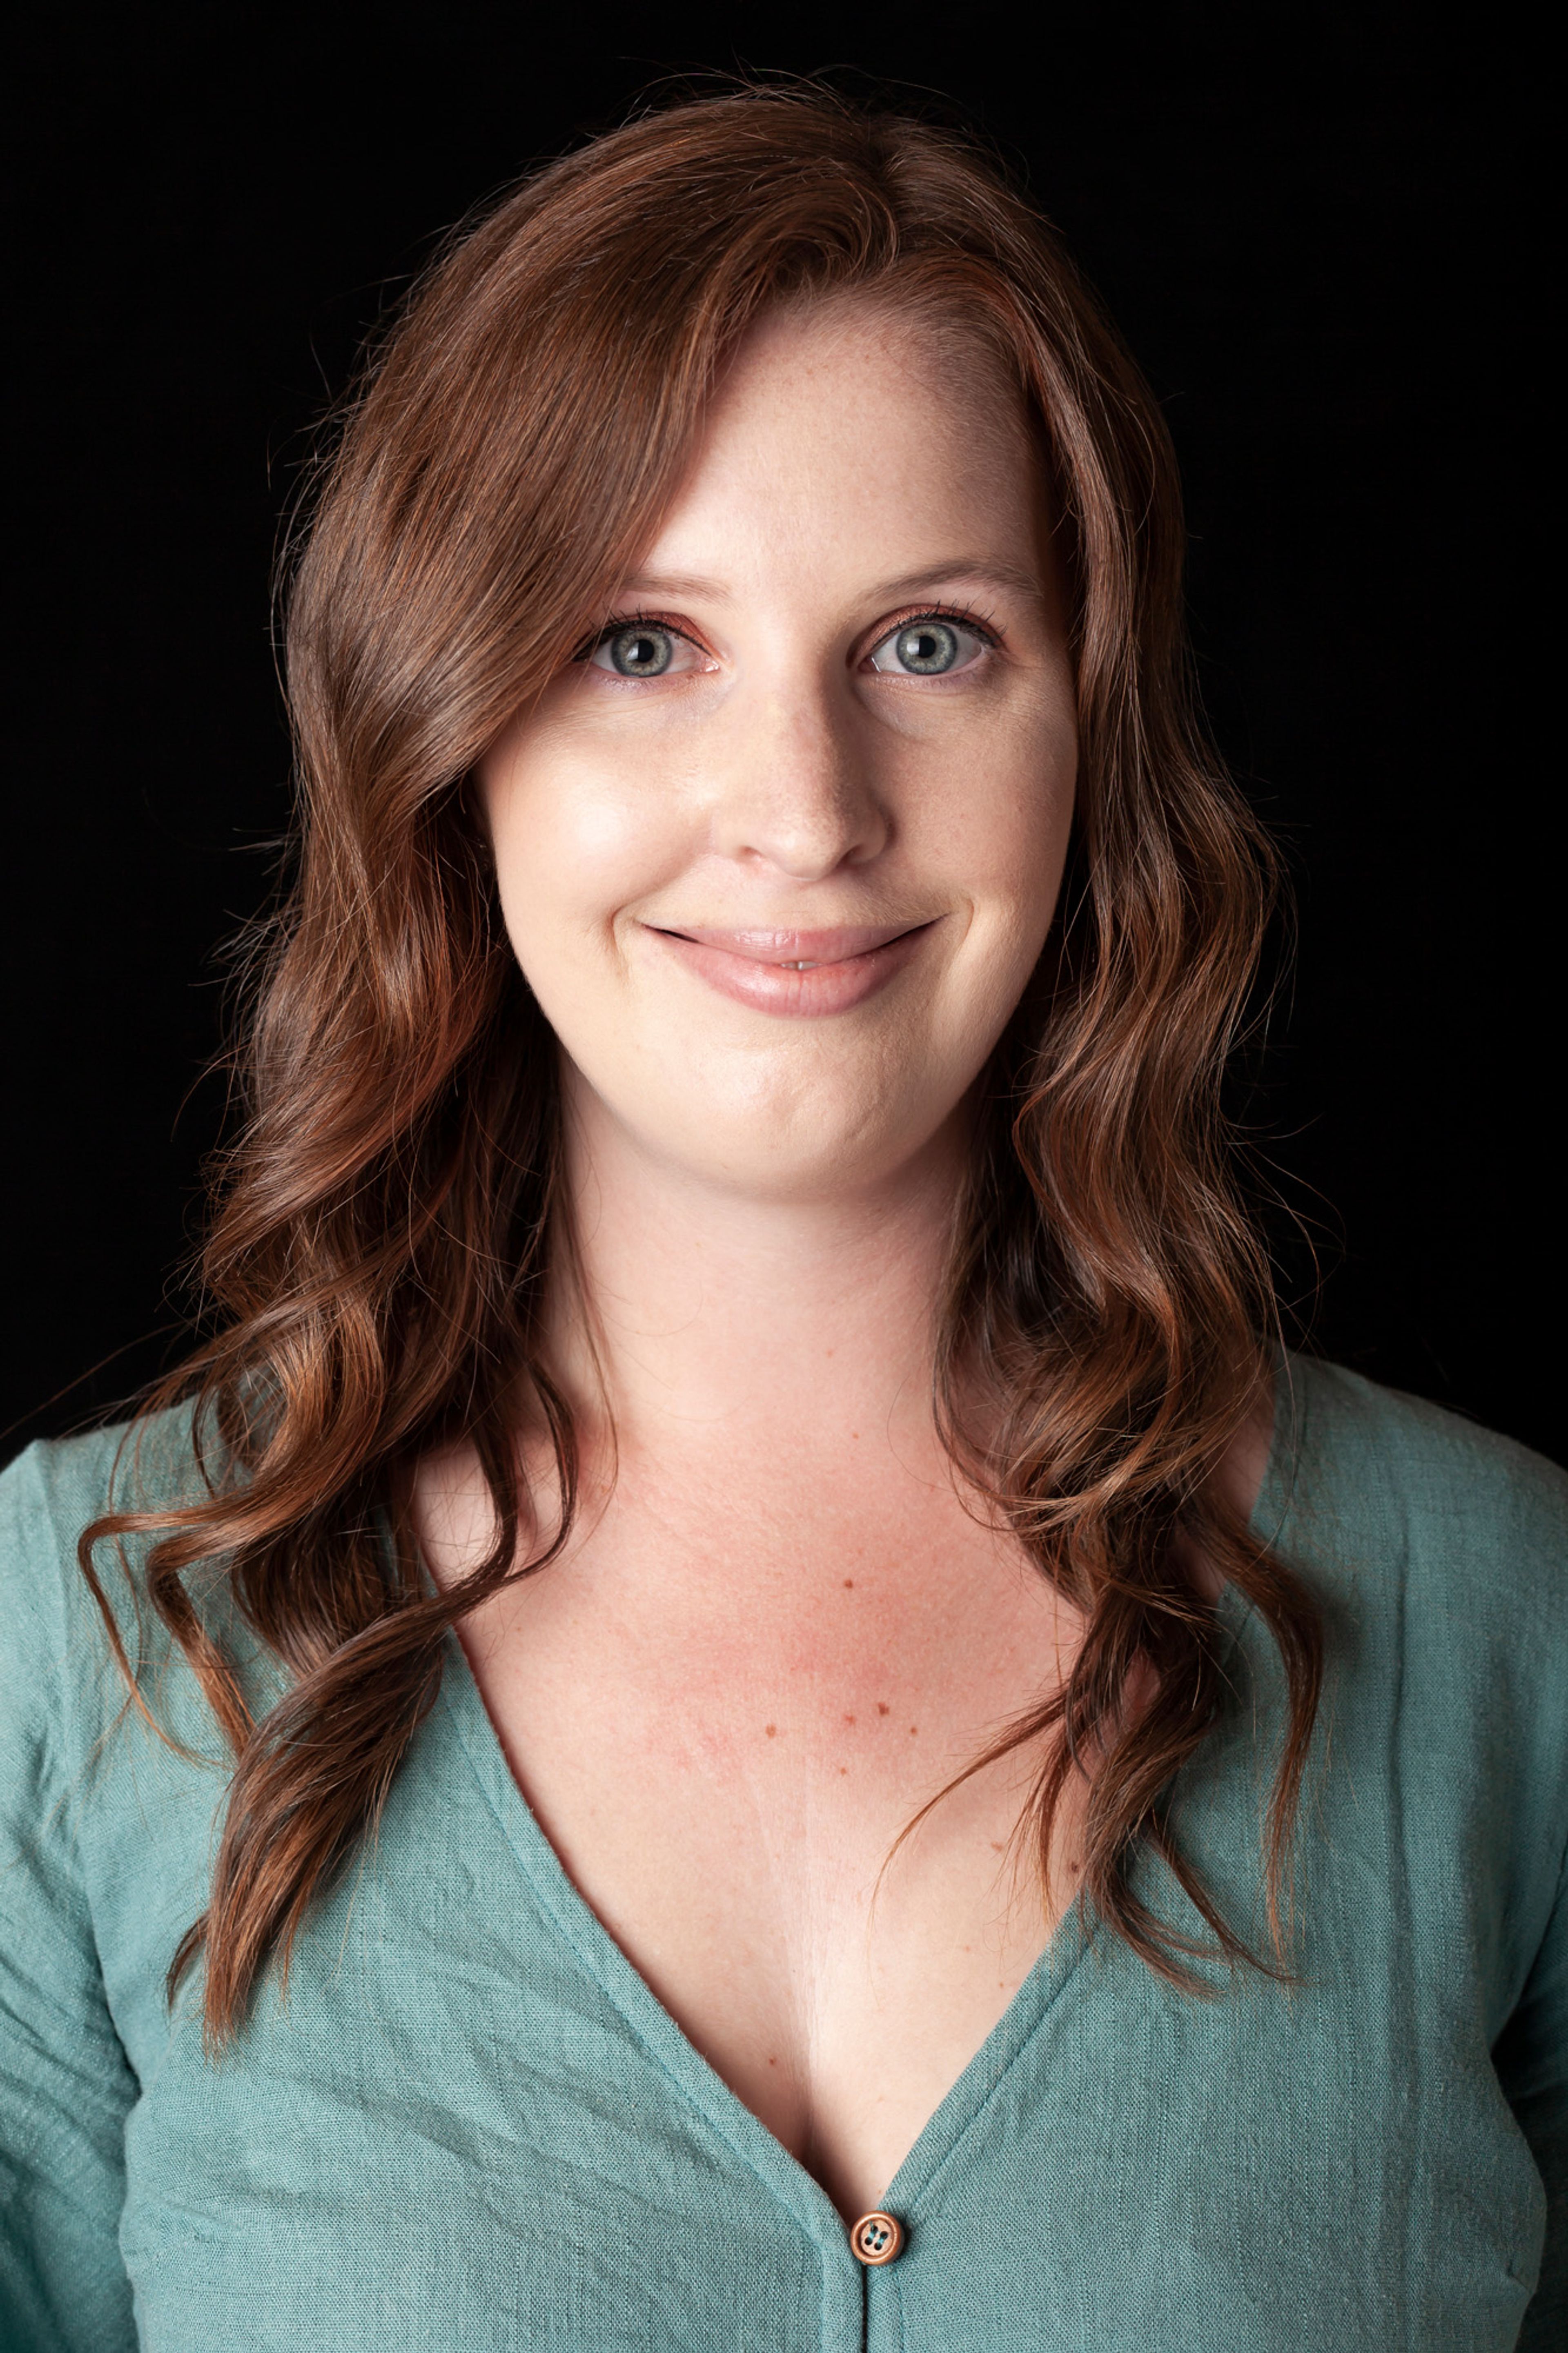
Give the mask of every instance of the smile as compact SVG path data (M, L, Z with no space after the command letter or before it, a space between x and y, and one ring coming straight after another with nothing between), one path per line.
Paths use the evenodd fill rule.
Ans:
M812 1018L847 1011L879 992L911 962L941 918L901 923L815 930L750 930L706 927L679 928L649 925L645 928L692 975L720 993L758 1010L791 1018Z

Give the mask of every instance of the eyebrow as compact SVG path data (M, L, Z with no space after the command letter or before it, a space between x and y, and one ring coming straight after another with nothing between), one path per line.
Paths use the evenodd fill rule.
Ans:
M994 558L960 556L878 583L868 593L870 601L893 603L926 592L951 579L976 580L1038 600L1044 594L1041 581L1032 571ZM700 575L637 573L622 583L620 595L673 597L689 596L721 604L731 601L732 592L721 582Z
M618 594L677 597L689 596L721 603L730 601L731 592L722 583L700 575L679 574L637 573L622 582Z
M894 601L918 595L952 578L974 579L1037 599L1044 594L1038 575L1028 570L994 558L963 556L883 582L872 592L876 598Z

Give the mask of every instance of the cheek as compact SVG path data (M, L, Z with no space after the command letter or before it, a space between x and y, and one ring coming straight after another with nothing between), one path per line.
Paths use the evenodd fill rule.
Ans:
M492 777L480 776L504 916L525 972L542 955L558 952L572 941L585 948L610 943L616 914L682 861L681 828L664 794L628 787L624 765L613 772L568 747L542 744L511 760Z
M970 831L975 935L973 942L978 996L986 1005L985 1027L999 1034L1026 988L1044 948L1058 907L1073 818L1077 758L1076 735L1069 723L1057 730L1045 747L1036 735L1027 762L978 800Z
M1060 887L1075 803L1077 740L1070 703L1053 694L1046 709L1028 715L1031 723L999 730L989 744L977 744L931 812L928 839L931 859L963 881L994 954L1018 954L1033 961L1049 927Z

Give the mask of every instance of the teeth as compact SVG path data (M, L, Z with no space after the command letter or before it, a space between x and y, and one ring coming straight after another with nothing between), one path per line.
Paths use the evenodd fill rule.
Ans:
M816 963L806 961L796 961L795 962L786 962L782 968L801 971L816 968Z

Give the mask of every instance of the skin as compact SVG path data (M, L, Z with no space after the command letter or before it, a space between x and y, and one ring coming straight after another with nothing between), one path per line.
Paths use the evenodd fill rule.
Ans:
M1011 1542L958 1492L930 1414L934 1304L977 1077L1037 958L1057 905L1077 768L1073 681L1038 470L1015 398L986 353L921 324L844 302L765 319L732 364L661 531L605 620L680 632L666 672L626 679L604 651L573 665L493 749L479 773L510 937L562 1047L575 1278L557 1277L551 1351L585 1434L589 1500L564 1556L463 1622L467 1652L513 1773L577 1888L715 2071L852 2218L877 2204L921 2128L1008 2006L1074 1892L1081 1785L1062 1815L1049 1900L1008 1850L1039 1754L1026 1746L944 1800L882 1870L910 1816L996 1732L1068 1672L1082 1630ZM416 1511L434 1575L457 1577L489 1542L482 1482L461 1450L420 1466ZM963 656L945 674L900 672L889 638L936 608ZM545 1460L526 1429L520 1440L549 1507Z

